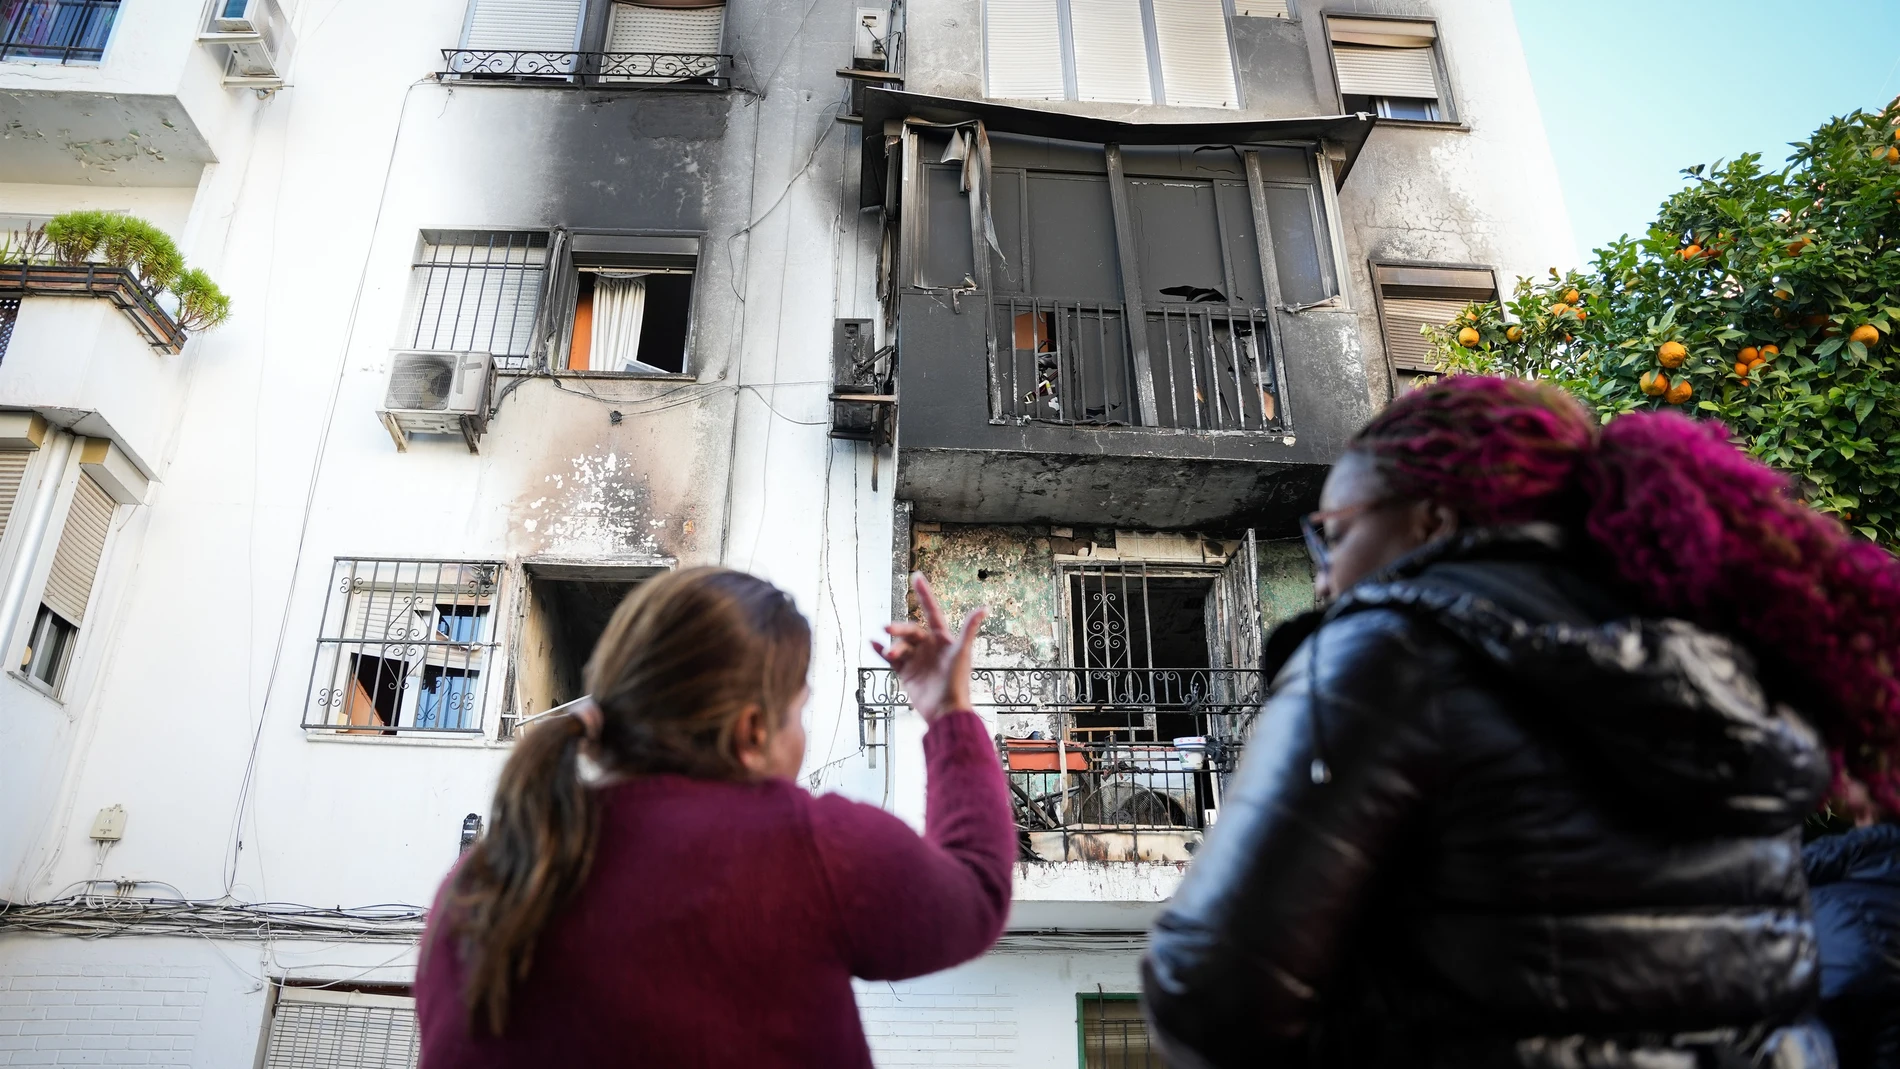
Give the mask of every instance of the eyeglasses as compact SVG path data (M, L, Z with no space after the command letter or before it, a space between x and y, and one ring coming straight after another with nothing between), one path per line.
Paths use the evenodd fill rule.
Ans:
M1318 511L1301 517L1299 522L1305 546L1318 574L1324 574L1330 570L1332 551L1338 540L1328 535L1325 526L1329 522L1346 519L1357 516L1385 504L1383 500L1376 499L1330 510Z

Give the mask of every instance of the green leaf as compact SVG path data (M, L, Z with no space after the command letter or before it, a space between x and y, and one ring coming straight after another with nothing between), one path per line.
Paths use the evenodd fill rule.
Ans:
M1843 338L1837 336L1823 342L1814 350L1813 355L1817 358L1822 358L1840 349L1844 342Z
M1874 398L1869 397L1863 397L1855 406L1854 410L1856 422L1863 424L1875 406Z

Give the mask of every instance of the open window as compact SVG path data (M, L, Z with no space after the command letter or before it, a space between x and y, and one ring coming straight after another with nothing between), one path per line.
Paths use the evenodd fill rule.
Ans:
M1167 1069L1161 1054L1151 1043L1138 994L1097 992L1077 995L1078 1042L1081 1069Z
M1384 18L1374 19L1330 17L1327 21L1337 82L1344 111L1373 113L1385 119L1437 122L1457 121L1451 100L1443 80L1435 22L1426 20Z
M698 251L697 237L573 234L569 242L567 280L572 297L571 313L557 363L571 371L638 375L685 374Z
M615 610L639 583L665 570L659 566L560 561L536 561L525 564L526 584L520 624L514 650L510 724L536 716L584 695L583 671Z
M54 695L61 693L76 643L89 608L98 569L118 502L88 474L79 477L54 553L52 563L20 667L21 673Z
M334 729L345 734L389 735L408 731L481 732L487 684L496 644L492 611L500 589L500 563L344 558L336 561L320 631L304 727Z
M1472 303L1497 300L1498 292L1495 273L1490 267L1378 263L1372 265L1395 395L1432 381L1437 377L1433 355L1421 329L1443 327Z

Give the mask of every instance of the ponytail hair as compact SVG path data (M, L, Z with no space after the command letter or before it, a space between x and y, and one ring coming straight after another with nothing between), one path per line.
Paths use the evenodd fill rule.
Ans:
M1456 376L1398 398L1354 439L1348 450L1369 458L1395 497L1444 503L1472 527L1547 520L1587 537L1586 551L1651 614L1684 619L1743 641L1772 675L1816 699L1798 702L1831 746L1837 798L1856 780L1889 815L1900 812L1900 561L1797 499L1786 478L1737 449L1723 425L1666 411L1621 414L1601 427L1575 400L1555 386L1488 377Z
M503 1035L514 990L529 974L537 941L552 917L583 885L595 854L600 818L600 800L581 763L584 749L606 770L623 775L674 773L710 779L739 779L746 774L735 745L738 725L749 709L763 710L769 731L779 729L805 684L810 654L810 627L786 594L755 576L719 568L694 568L657 577L642 584L616 609L584 673L599 716L559 715L529 726L519 737L498 782L487 833L474 845L454 875L446 900L447 932L457 945L464 968L463 999L470 1029Z

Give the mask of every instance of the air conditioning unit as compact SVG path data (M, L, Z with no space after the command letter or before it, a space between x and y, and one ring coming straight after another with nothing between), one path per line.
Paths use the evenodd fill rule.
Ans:
M223 81L226 86L245 86L263 89L282 87L294 38L289 22L276 0L210 0L199 38L200 42L225 51L226 61Z
M460 434L471 452L479 452L479 440L487 425L489 392L493 377L493 362L490 354L466 352L394 351L384 404L379 414L400 452L407 451L411 434Z

